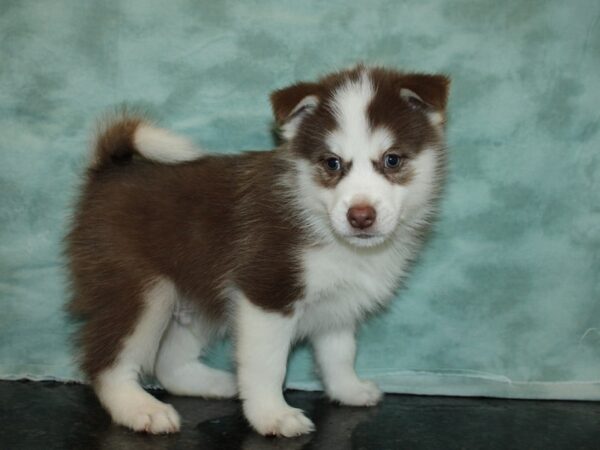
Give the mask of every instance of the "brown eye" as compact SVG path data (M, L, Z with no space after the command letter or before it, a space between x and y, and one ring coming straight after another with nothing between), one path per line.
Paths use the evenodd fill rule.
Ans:
M402 157L400 155L393 153L389 153L384 156L384 164L385 168L392 169L398 168L400 165L402 161Z
M342 167L342 165L340 159L335 157L328 157L324 162L325 167L330 171L335 172L340 171Z

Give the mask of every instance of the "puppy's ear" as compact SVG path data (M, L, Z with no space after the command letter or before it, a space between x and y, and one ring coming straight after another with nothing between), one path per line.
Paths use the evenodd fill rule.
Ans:
M320 100L320 85L315 83L299 83L283 89L278 90L272 93L270 98L274 116L281 135L285 140L289 140L294 137L300 124L304 118L315 110Z
M444 123L450 82L449 78L443 75L410 74L402 75L399 81L400 95L412 108L423 110L434 125L440 125Z

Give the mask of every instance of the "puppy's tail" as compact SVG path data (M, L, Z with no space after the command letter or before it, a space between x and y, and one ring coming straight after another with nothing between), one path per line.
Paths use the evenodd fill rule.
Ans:
M175 164L196 159L202 156L199 149L190 141L174 134L167 130L155 126L143 118L126 114L121 114L117 117L113 117L104 121L99 125L94 142L94 150L91 168L96 172L112 165L121 165L129 163L134 155L160 163Z

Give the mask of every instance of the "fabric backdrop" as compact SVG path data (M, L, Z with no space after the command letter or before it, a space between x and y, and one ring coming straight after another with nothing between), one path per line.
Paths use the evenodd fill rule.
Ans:
M268 94L277 88L361 61L405 69L448 73L453 78L449 122L450 171L440 219L412 276L389 310L366 323L360 334L358 371L393 392L548 398L600 399L600 3L596 0L372 1L329 0L325 2L285 0L223 1L1 1L0 7L0 378L80 380L69 338L74 326L62 309L67 295L61 245L80 176L88 158L88 142L94 119L122 102L147 109L165 126L188 136L209 150L220 152L269 148L273 145ZM301 346L292 356L287 385L309 389L318 388L309 348ZM231 366L230 344L218 344L208 356L218 366Z

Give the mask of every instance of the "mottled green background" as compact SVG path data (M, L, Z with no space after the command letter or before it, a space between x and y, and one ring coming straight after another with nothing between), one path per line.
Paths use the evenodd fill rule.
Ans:
M8 1L0 1L0 377L81 379L72 361L69 333L73 330L62 309L66 295L60 250L71 204L87 157L88 137L96 116L123 102L146 108L166 126L191 137L206 148L219 152L272 147L268 92L284 85L362 61L415 70L447 72L453 79L449 121L450 175L439 224L407 286L387 313L372 319L361 332L358 371L379 381L387 391L502 396L600 399L600 3L596 1L343 1L312 2L306 1ZM314 389L313 365L305 347L292 356L289 385ZM219 364L228 364L229 346L216 347L210 357Z

